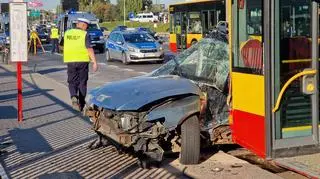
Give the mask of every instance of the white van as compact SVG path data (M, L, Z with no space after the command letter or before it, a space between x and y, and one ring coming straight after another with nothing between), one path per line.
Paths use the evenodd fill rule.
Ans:
M155 14L152 13L140 13L134 18L130 19L131 21L142 22L154 22L158 21L157 17L153 15Z

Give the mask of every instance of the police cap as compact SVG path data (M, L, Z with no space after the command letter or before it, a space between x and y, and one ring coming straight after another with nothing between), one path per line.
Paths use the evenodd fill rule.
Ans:
M78 20L77 18L78 22L84 22L82 23L90 24L90 21L88 19L82 18L78 18Z

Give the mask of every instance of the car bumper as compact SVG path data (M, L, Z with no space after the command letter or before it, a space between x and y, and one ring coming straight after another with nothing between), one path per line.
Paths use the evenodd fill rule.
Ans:
M91 41L91 44L94 45L100 45L98 46L103 45L105 44L105 41L104 40L100 40L98 41Z
M133 52L129 52L128 55L128 59L129 59L128 61L132 62L136 62L153 61L159 61L164 60L164 53L163 51L159 51L161 52L147 53Z

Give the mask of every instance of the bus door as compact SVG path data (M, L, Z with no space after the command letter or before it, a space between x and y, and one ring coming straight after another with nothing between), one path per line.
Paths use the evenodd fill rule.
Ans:
M273 97L272 101L273 107L272 121L273 137L273 149L275 157L288 156L291 154L297 155L312 152L312 149L303 149L307 146L319 146L319 81L318 72L319 67L318 52L319 48L318 39L319 22L318 19L318 4L310 0L280 0L275 2L274 15L276 20L274 23L274 57L272 73L273 75L271 88ZM319 148L315 147L314 152L320 152ZM290 153L290 148L295 151Z
M188 21L187 14L186 12L179 12L175 13L175 26L174 26L176 34L176 39L177 49L181 49L182 50L187 48L187 25Z

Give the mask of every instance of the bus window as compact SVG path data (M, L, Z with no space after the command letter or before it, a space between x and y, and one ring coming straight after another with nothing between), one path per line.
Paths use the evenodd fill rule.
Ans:
M170 17L169 24L170 22L169 27L170 33L174 33L174 28L173 23L174 25L173 21L174 23L174 15L172 14L170 14Z
M177 34L181 34L181 14L180 13L176 13L175 15L174 22L174 32Z
M193 13L189 13L189 21L188 32L191 34L201 34L202 32L202 27L200 15L200 12L191 12Z
M262 23L261 25L262 19L262 11L261 7L256 7L248 9L247 28L247 34L252 35L262 35Z
M238 30L234 32L234 38L236 46L234 53L233 63L234 71L240 70L240 71L245 73L262 74L263 72L263 64L262 35L262 0L246 0L245 7L243 8L238 8L237 3L233 6L237 9L236 20L233 25Z
M216 26L218 22L217 20L218 16L217 15L218 11L203 11L202 14L202 22L203 32L204 34L208 33L213 30Z
M203 11L202 14L202 21L203 33L205 34L209 33L209 22L208 24L209 18L209 12L207 11Z
M216 24L217 24L219 19L216 18L218 18L216 14L216 11L209 11L209 20L208 24L209 22L208 27L209 31L214 29Z

